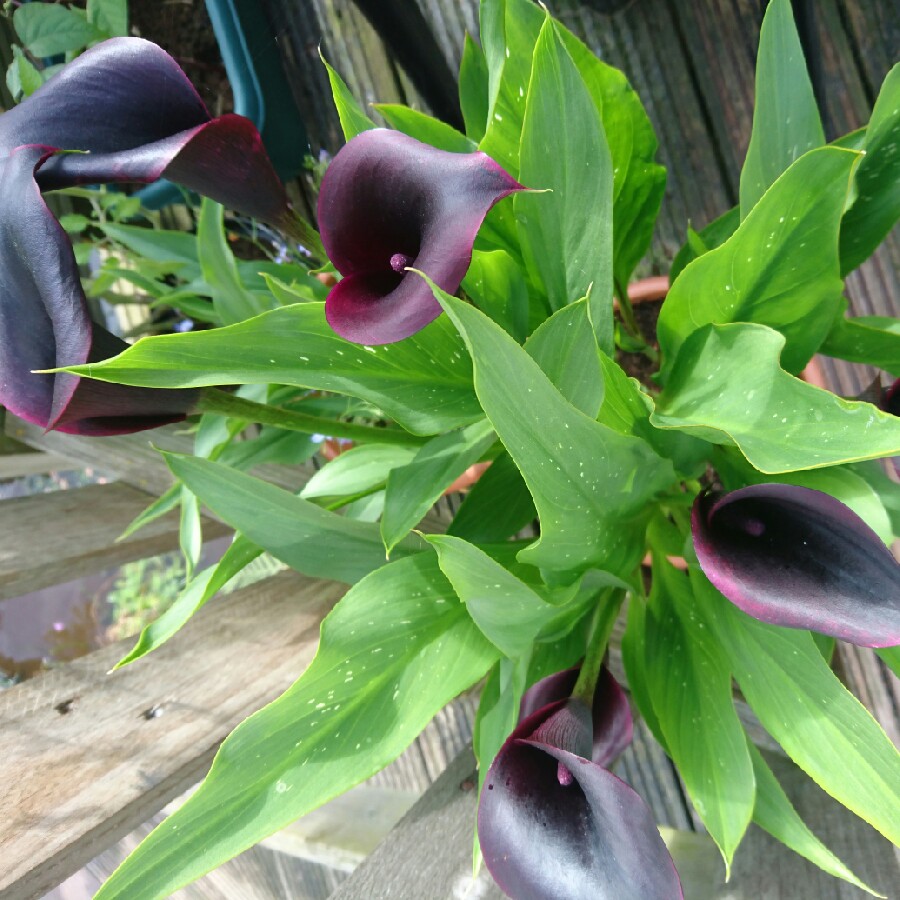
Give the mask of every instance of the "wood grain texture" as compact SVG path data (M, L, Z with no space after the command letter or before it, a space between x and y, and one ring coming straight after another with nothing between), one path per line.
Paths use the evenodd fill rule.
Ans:
M56 454L33 451L29 452L0 454L0 481L35 475L40 475L67 470L79 467L66 458Z
M181 453L192 453L193 440L185 425L163 427L133 434L104 437L88 437L50 431L46 432L41 428L7 413L4 432L14 439L39 449L59 454L79 464L110 473L120 480L153 495L161 495L174 483L174 479L158 450ZM299 490L309 479L315 470L310 462L306 461L299 465L264 464L251 470L254 475L286 489L294 491Z
M342 586L286 573L208 604L169 642L149 656L113 674L106 673L130 647L130 640L117 644L0 693L0 895L6 900L29 900L40 896L159 810L164 805L203 776L218 745L239 722L284 691L302 673L316 651L319 622L345 590ZM156 707L163 713L155 717L146 712Z
M179 545L179 517L175 511L152 522L125 540L116 543L116 539L130 522L149 505L152 498L144 492L118 481L0 501L0 600L16 597L50 585L62 583L137 559L146 558L177 549ZM203 519L204 539L212 539L228 533L228 528L215 520Z

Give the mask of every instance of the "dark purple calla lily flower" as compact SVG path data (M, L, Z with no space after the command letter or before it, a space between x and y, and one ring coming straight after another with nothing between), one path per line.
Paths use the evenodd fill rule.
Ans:
M397 342L422 329L442 312L428 285L417 274L406 272L408 266L424 272L442 289L453 294L458 288L470 264L475 236L487 213L496 202L523 187L484 153L461 154L439 150L393 130L376 129L363 132L346 144L335 157L323 178L318 204L318 220L325 251L343 277L326 299L326 316L332 328L346 340L369 345Z
M728 599L745 612L759 620L783 626L810 629L862 646L882 647L900 644L900 566L878 536L850 509L826 493L786 484L759 484L721 495L699 495L691 512L693 540L700 566L713 585Z
M500 887L515 900L665 900L683 897L676 870L647 806L632 789L605 768L630 740L632 724L628 705L621 690L606 670L601 675L592 710L581 700L567 696L578 674L569 671L545 679L527 693L521 709L527 714L504 744L487 773L479 805L478 831L485 863ZM549 699L546 704L529 713L535 705Z
M137 38L118 38L99 44L75 60L21 104L0 116L0 403L23 418L47 428L96 436L140 430L182 418L195 401L195 391L148 390L87 381L65 374L31 374L35 370L85 364L117 354L127 345L90 319L71 244L40 195L43 190L87 183L149 182L165 176L244 213L290 231L291 216L285 192L269 162L255 127L244 117L229 115L213 119L176 62L157 46Z
M896 379L889 387L884 390L881 406L884 411L896 416L900 416L900 379Z
M591 757L593 762L606 767L612 764L631 743L633 738L633 720L627 698L621 687L606 667L602 667L594 692L592 715L593 748ZM552 703L569 698L577 682L580 668L572 668L544 678L528 689L523 696L520 706L519 717L520 722Z

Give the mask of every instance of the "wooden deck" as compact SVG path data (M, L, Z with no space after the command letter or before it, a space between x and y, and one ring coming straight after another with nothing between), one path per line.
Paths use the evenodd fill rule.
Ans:
M88 896L169 803L202 774L217 744L239 718L277 694L301 671L315 644L314 620L337 599L340 590L289 574L217 601L146 663L155 666L152 683L137 666L108 679L104 674L123 649L117 646L0 694L0 741L11 770L24 779L0 790L0 900L35 898L83 867L56 900ZM643 99L656 128L669 181L653 248L638 274L664 274L682 239L686 221L699 228L736 203L740 165L750 132L754 57L763 5L752 0L634 0L614 16L599 14L587 0L558 0L547 5L606 60L624 70ZM370 827L370 839L384 833L399 813L437 781L364 864L348 874L360 851L330 820L316 836L302 829L253 849L175 896L180 898L400 900L498 897L488 879L471 882L472 758L468 749L476 700L464 696L446 709L403 757L370 782L368 790L393 789L398 802ZM353 0L261 0L272 25L272 44L252 52L279 50L313 146L335 152L342 142L317 48L335 65L361 100L425 104L394 51L381 40ZM858 898L864 893L826 876L753 828L737 856L732 884L721 885L722 869L669 761L642 727L617 769L646 798L661 825L680 830L673 847L691 899ZM826 127L831 137L865 123L881 81L900 51L900 21L894 0L822 0L814 4L814 43L818 43ZM141 496L164 492L171 478L146 438L93 441L51 434L10 419L6 432L21 442L114 472L120 482L91 493L91 502L115 511L63 551L79 571L88 571L117 527L123 527ZM830 801L770 746L769 758L801 813L820 836L864 879L891 896L900 884L898 857L873 831ZM900 685L868 652L844 646L838 662L846 681L898 741ZM896 314L900 304L900 240L897 234L847 284L855 314ZM477 34L477 0L381 0L385 8L416 2L448 69L456 71L465 30ZM852 396L871 380L862 367L824 360L834 390ZM119 545L123 560L172 542L173 525L164 521L135 537L145 545ZM0 594L56 577L36 563L26 572L6 572L0 546ZM257 474L294 488L309 474L272 466ZM166 432L153 434L154 445L178 449L184 439ZM362 810L373 796L358 792L347 802ZM220 648L216 656L190 653L200 645ZM0 513L0 534L11 523L6 506ZM104 750L102 757L85 755L85 747ZM56 707L74 697L70 713ZM160 706L163 716L143 715Z

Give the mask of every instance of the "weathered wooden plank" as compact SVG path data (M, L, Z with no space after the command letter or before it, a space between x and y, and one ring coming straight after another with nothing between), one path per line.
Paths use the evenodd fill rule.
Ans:
M175 482L158 449L173 452L192 453L194 443L185 426L168 426L139 433L104 437L89 437L48 431L7 413L5 427L6 435L36 448L59 454L81 464L112 473L120 480L153 495L161 495ZM309 479L315 470L310 462L295 466L267 464L255 468L252 474L290 490L299 490Z
M836 651L835 669L851 691L870 711L896 746L900 747L900 680L870 649L839 642Z
M695 3L688 0L673 0L675 25L687 54L687 63L706 123L705 143L718 151L720 164L732 203L737 201L739 174L749 140L753 111L755 61L761 17L760 4L751 0L701 0Z
M60 471L79 467L78 464L58 454L44 453L7 435L3 428L7 414L5 409L0 405L0 481L38 474L46 474L52 471Z
M6 900L38 898L197 781L204 774L219 743L240 721L287 688L310 662L317 645L319 622L346 588L287 572L206 605L182 631L153 654L109 676L108 671L131 645L124 641L10 689L0 695L0 894Z
M461 131L464 127L458 98L456 73L451 71L436 37L436 31L443 31L433 17L427 21L419 4L408 0L353 0L372 25L381 41L385 43L392 58L398 60L417 92L435 115Z
M864 77L864 84L871 104L874 100L885 76L900 54L900 18L896 3L889 0L879 0L875 2L860 2L856 0L837 0L838 12L850 41L853 57Z
M476 810L477 780L474 757L469 749L459 755L378 848L332 895L333 900L370 900L389 897L393 900L442 900L446 898L470 896L485 900L498 900L504 896L486 873L482 873L476 884L472 883L472 864L473 828Z
M151 523L121 542L115 542L123 530L150 502L150 495L123 483L108 483L0 501L0 600L16 597L47 586L68 581L133 560L157 555L177 548L179 544L179 517L173 512ZM216 520L203 519L204 538L209 539L227 534L230 530Z
M31 452L12 453L0 455L0 481L73 469L82 467L63 456L56 454L33 451Z

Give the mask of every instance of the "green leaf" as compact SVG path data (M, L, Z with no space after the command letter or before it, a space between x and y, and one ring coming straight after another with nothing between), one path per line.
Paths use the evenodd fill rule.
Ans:
M155 229L121 223L102 222L98 221L94 223L110 238L138 255L157 262L172 264L177 268L165 269L165 273L176 272L186 280L190 281L200 276L200 269L196 236L175 230ZM162 270L158 274L164 274Z
M461 284L476 306L514 337L520 343L525 340L528 332L528 315L529 299L528 290L520 265L504 250L483 251L475 249L469 269Z
M203 278L210 287L214 308L223 324L228 325L246 320L264 311L264 306L257 297L245 289L238 275L235 259L225 238L224 227L224 207L204 196L201 205L197 232L198 254Z
M648 250L665 185L665 170L653 161L658 145L649 119L638 97L622 73L598 59L579 39L557 22L554 27L583 79L601 117L612 160L614 175L613 223L615 279L623 289L636 264ZM488 68L490 114L486 133L479 146L518 178L518 151L524 113L524 100L529 85L534 48L545 17L532 0L486 0L482 3L480 33Z
M501 658L492 671L481 694L473 730L473 748L478 762L479 790L493 760L517 723L521 699L527 687L527 675L530 652L523 658L515 659ZM476 835L476 848L478 843Z
M483 419L460 430L435 437L419 450L412 461L391 471L388 477L384 511L381 522L381 533L387 553L418 524L430 508L439 500L445 489L483 456L494 442L495 436L491 424Z
M631 697L647 726L659 744L665 749L666 741L656 714L648 687L649 681L647 671L647 624L648 612L646 600L637 592L632 592L628 600L626 630L621 642L622 657Z
M878 97L865 135L864 156L855 174L856 199L845 215L841 225L840 242L841 274L845 275L867 259L895 225L900 217L900 91L900 63L889 71Z
M197 321L217 325L221 324L210 300L197 296L192 291L173 291L154 301L150 304L150 308L170 307L179 311L185 316Z
M788 372L799 372L824 340L838 312L843 286L839 273L837 245L838 231L851 170L858 156L850 151L828 147L812 151L793 164L774 184L724 245L701 256L686 268L672 286L659 317L658 336L664 356L663 374L668 379L680 346L693 331L707 323L756 322L780 330L788 340L782 363Z
M371 490L384 484L393 468L408 464L415 457L417 450L413 448L382 444L368 444L352 448L336 457L315 473L299 494L304 499L351 496Z
M133 649L117 663L114 669L118 669L146 655L160 646L170 638L206 603L251 562L262 554L263 550L241 535L236 535L234 540L219 562L198 573L185 587L174 602L156 619L143 629Z
M477 149L476 143L449 125L431 116L401 104L375 104L374 108L382 115L391 127L417 140L450 152L471 153Z
M837 319L819 351L826 355L883 369L895 377L900 377L900 319L875 316L866 317L844 318Z
M791 8L791 0L771 0L767 7L761 29L756 68L755 104L751 137L740 179L740 199L741 219L745 218L765 192L792 163L809 150L823 146L825 140L816 102Z
M742 692L763 725L794 761L823 789L878 830L894 843L900 843L900 754L871 715L839 681L821 655L809 632L772 626L752 619L724 598L697 569L692 569L691 577L697 602L725 649Z
M297 571L310 576L354 583L384 564L385 556L377 525L346 519L282 489L224 465L197 458L166 453L164 458L174 474L209 508L248 539ZM423 545L419 538L411 537L395 547L396 556L405 556L422 549Z
M376 347L365 347L348 342L334 333L327 323L322 303L306 303L274 310L243 323L208 331L146 338L112 359L78 368L78 374L118 383L171 388L212 385L276 383L337 392L368 400L413 433L431 434L471 423L483 415L473 392L470 359L452 324L443 316L403 342Z
M13 24L23 44L36 58L49 57L82 50L99 36L82 12L51 3L30 3L18 7L13 14Z
M559 310L538 327L525 344L525 348L564 397L575 407L592 419L596 419L604 399L604 377L595 335L590 320L587 297Z
M127 0L87 0L86 12L88 21L106 37L123 37L129 35Z
M199 505L197 497L186 487L182 485L180 509L179 545L186 565L187 578L190 579L199 561L202 548L202 530Z
M280 305L287 306L300 302L315 302L321 299L312 285L305 282L294 282L287 284L269 273L263 272L262 276L269 291Z
M341 515L362 522L377 522L383 514L385 494L385 490L379 490L358 498L341 507Z
M232 444L225 449L220 458L223 462L241 469L248 471L257 466L268 463L296 466L315 455L320 445L307 434L269 426L263 427L258 437Z
M117 538L116 542L122 541L134 534L141 528L176 508L180 502L182 485L175 483L167 491L154 500L140 513L135 517Z
M525 98L528 91L535 45L546 14L529 0L491 0L482 4L480 34L488 68L489 96L489 111L485 133L478 146L515 178L519 173L519 145L525 111Z
M649 249L655 223L665 188L666 170L654 161L658 144L651 122L637 94L620 71L604 63L576 36L557 23L557 31L582 76L600 114L612 162L614 181L613 222L615 281L620 289L624 290L635 267Z
M345 140L349 141L358 134L377 127L375 123L367 116L349 90L346 84L340 76L325 59L320 50L319 55L326 68L334 102L340 121Z
M733 705L730 665L706 623L698 616L688 578L654 553L653 586L646 618L646 664L647 686L669 752L678 767L696 811L723 855L728 880L733 857L750 821L755 799L755 779L744 732Z
M900 647L894 647L877 649L876 652L878 655L897 677L900 678Z
M873 461L852 465L852 470L866 481L876 493L890 520L891 528L895 537L900 536L900 485L886 475L884 468L880 463Z
M467 495L448 529L448 534L462 537L471 542L483 544L504 541L521 530L535 519L537 514L530 494L520 472L507 452L503 452L493 461Z
M249 291L264 291L268 289L269 279L274 278L293 289L302 290L302 300L312 299L325 301L330 289L316 278L307 267L294 263L279 263L267 260L243 260L237 259L236 264L240 280Z
M43 76L28 59L17 45L11 47L13 54L13 60L8 67L6 77L6 83L11 95L17 100L32 95L43 83Z
M601 352L599 356L603 382L603 397L598 419L621 434L633 435L647 441L659 455L671 460L677 471L694 478L702 471L711 449L708 442L681 432L661 430L650 425L650 415L653 409L653 402L643 390L637 380L628 376L618 364Z
M459 75L459 93L460 105L468 137L477 142L483 138L487 122L489 101L488 92L488 75L487 64L484 53L479 46L467 32L465 36Z
M440 567L481 632L507 657L520 656L529 652L534 641L544 626L559 614L559 609L542 598L539 594L476 546L458 537L446 535L430 535L425 538L436 550Z
M371 775L397 757L445 704L480 679L497 659L497 652L480 634L439 569L436 558L430 553L386 565L350 590L323 622L318 653L306 673L283 695L241 724L222 746L204 783L177 812L163 822L102 887L95 900L158 900Z
M67 214L59 216L58 222L68 234L79 234L86 230L91 225L91 221L88 217L78 214Z
M173 291L171 287L142 272L115 266L104 265L101 270L102 274L127 281L149 296L157 299L165 297ZM92 224L90 219L85 221Z
M637 564L643 552L643 529L648 500L675 479L671 464L658 457L643 440L621 435L588 417L569 404L523 348L481 312L431 285L435 296L461 332L475 361L475 388L483 408L528 485L541 520L541 538L520 553L520 560L546 570L557 579L571 581L588 568L596 567L625 577Z
M669 275L670 279L673 283L690 262L709 251L721 246L737 229L740 223L740 208L735 206L711 222L698 233L688 226L688 238L673 260Z
M682 347L671 376L651 418L653 426L688 431L714 443L734 443L754 467L767 474L817 468L900 453L900 419L884 413L867 403L844 400L829 392L809 385L783 371L778 361L785 343L782 335L762 325L736 324L719 326L711 324L694 333Z
M753 821L779 841L832 876L843 879L878 897L882 896L860 880L813 834L800 817L758 749L748 740L748 748L753 765L757 785L756 800L753 812Z
M580 74L561 41L548 14L535 46L531 77L527 92L525 116L521 137L519 178L527 187L550 191L542 194L522 192L514 200L521 244L529 267L538 274L554 311L590 293L590 319L600 348L611 354L613 342L613 219L612 215L613 183L612 164L600 116Z

